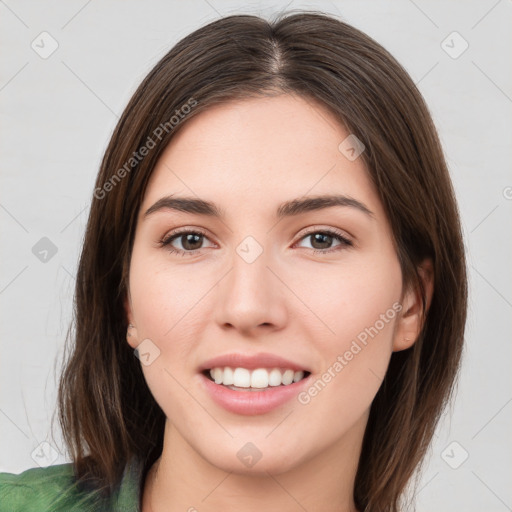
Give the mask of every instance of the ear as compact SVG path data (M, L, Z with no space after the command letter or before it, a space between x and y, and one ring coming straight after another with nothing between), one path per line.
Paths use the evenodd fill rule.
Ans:
M126 318L128 322L128 326L126 334L126 338L129 345L134 349L139 345L136 325L134 319L132 308L131 299L127 291L123 303L125 311Z
M423 300L421 294L420 289L412 286L405 293L402 302L402 311L396 326L393 344L393 351L400 351L411 347L419 336L425 320L423 316L422 305ZM418 266L418 273L423 284L426 300L425 309L425 313L429 310L434 290L434 273L432 260L428 257Z

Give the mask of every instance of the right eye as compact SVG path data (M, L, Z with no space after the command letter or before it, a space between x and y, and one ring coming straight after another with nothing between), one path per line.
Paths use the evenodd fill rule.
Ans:
M169 252L179 254L183 256L188 255L195 255L202 248L197 246L201 246L204 239L208 240L205 233L197 229L193 230L187 230L175 231L163 237L158 243L162 247L166 247ZM177 240L182 248L178 248L173 245Z

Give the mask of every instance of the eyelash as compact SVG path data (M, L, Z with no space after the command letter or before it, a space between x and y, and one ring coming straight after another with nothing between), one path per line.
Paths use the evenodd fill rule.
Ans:
M182 236L190 234L199 235L208 238L205 232L204 232L199 229L193 230L174 231L157 242L161 248L166 247L169 253L174 253L183 256L192 256L202 249L186 251L172 247L170 244L176 239ZM304 234L297 243L311 235L320 234L331 236L339 241L340 245L325 250L317 249L309 249L315 253L324 254L338 251L345 247L352 247L353 243L340 232L332 229L319 230L317 229Z

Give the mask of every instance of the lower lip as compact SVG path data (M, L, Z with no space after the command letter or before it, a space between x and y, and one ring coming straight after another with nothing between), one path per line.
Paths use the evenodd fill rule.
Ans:
M266 413L284 404L297 396L301 389L306 385L312 374L298 382L285 386L282 385L265 389L261 391L236 391L217 384L204 375L200 374L201 379L207 391L216 403L231 412L244 415L256 415Z

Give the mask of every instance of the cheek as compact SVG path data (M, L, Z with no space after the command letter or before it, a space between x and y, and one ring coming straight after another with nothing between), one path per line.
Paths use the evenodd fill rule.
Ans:
M183 389L187 378L185 361L191 361L198 338L190 327L200 312L200 298L204 291L198 282L182 270L163 264L161 256L158 260L150 255L134 251L130 271L130 291L135 322L137 327L138 342L149 339L154 344L157 355L149 365L141 364L146 382L154 398L168 417L189 417L187 411L193 408L194 404L190 397Z
M315 403L326 415L331 408L344 411L344 419L338 418L340 422L354 420L369 407L385 375L392 351L394 329L401 309L400 299L402 286L401 270L396 255L390 254L388 259L382 256L360 260L357 264L340 267L337 272L316 273L313 286L311 281L304 281L302 285L314 308L322 320L322 335L314 337L316 348L320 351L323 364L322 372L310 390L306 390L301 404Z
M373 327L377 328L380 340L390 340L393 327L397 317L396 304L401 298L402 280L400 265L394 253L390 252L389 256L370 254L362 256L355 254L341 264L319 266L309 269L290 268L287 279L294 283L294 287L308 309L299 321L308 323L314 335L315 344L327 355L347 349L351 341L359 336L363 341L368 328L375 334Z
M208 289L208 283L200 276L190 269L184 270L183 265L169 264L161 254L144 254L143 250L139 254L134 251L130 272L130 289L133 308L136 318L139 335L153 339L158 343L163 344L170 339L176 340L176 333L197 316L201 310L201 300Z

